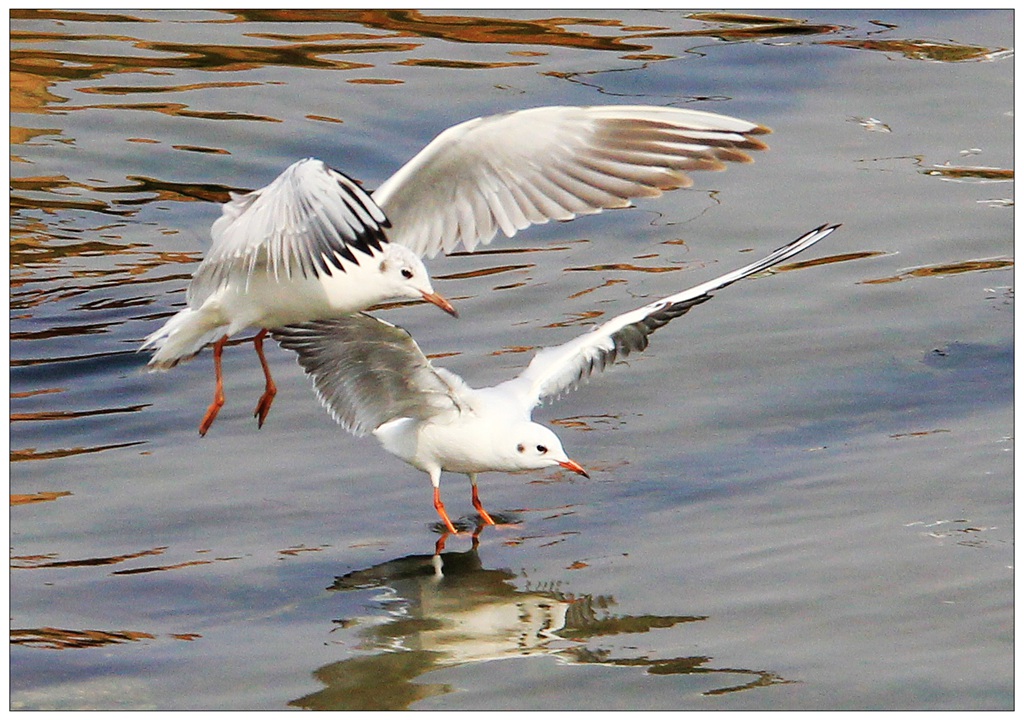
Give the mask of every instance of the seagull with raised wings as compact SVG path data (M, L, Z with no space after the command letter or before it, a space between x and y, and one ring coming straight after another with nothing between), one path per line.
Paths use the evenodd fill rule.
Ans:
M517 377L491 387L474 389L454 373L432 365L411 336L401 328L363 313L277 328L271 332L284 348L295 351L323 404L344 428L356 435L374 434L385 450L429 475L433 488L434 507L449 532L457 532L441 500L440 481L442 471L468 474L472 490L472 503L485 523L494 524L478 497L477 474L489 471L513 471L559 467L587 476L582 466L568 457L554 431L531 420L532 410L546 399L557 397L630 353L645 350L652 332L711 298L713 292L793 257L832 233L839 225L823 225L757 261L720 277L613 318L569 342L538 351L526 369Z
M148 367L162 371L190 358L212 342L216 383L214 398L200 425L201 436L208 431L224 402L221 357L228 338L250 326L259 329L253 341L265 376L265 388L254 413L262 427L277 392L262 347L268 328L354 313L392 299L425 300L456 316L451 304L434 291L421 257L489 243L499 231L510 237L528 226L629 205L630 199L690 185L689 170L722 170L727 162L750 162L747 152L767 148L757 137L769 129L740 119L694 110L645 106L603 106L599 107L542 107L469 120L443 132L370 195L351 179L313 158L296 162L265 188L232 197L211 229L213 245L195 273L186 293L187 306L146 339L142 348L155 350Z

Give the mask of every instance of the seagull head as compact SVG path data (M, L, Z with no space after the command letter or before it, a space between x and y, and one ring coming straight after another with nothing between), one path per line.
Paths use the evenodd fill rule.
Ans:
M390 243L386 247L379 267L381 277L384 283L383 291L387 293L388 297L422 299L435 305L454 317L458 317L457 311L444 297L434 291L427 271L422 261L416 254L406 247Z
M558 466L588 478L589 476L582 466L568 458L557 436L548 427L532 422L517 424L510 432L503 435L506 453L512 458L511 463L516 469L540 469Z

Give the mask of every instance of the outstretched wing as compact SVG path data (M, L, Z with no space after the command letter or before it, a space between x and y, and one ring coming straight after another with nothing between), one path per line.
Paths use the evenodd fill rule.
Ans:
M409 333L399 327L365 314L360 313L329 320L307 322L274 329L271 334L285 349L296 351L299 363L312 380L316 394L338 423L355 435L365 435L387 421L401 417L424 419L459 407L460 380L449 372L434 369Z
M761 260L685 291L662 299L621 315L564 344L540 350L522 374L500 386L517 397L524 407L532 408L548 397L556 396L575 387L593 373L602 371L619 357L644 350L648 345L649 337L654 331L698 305L711 299L712 293L748 276L761 272L801 252L833 232L839 225L823 225L775 251Z
M767 128L739 119L694 110L645 106L599 106L591 107L542 107L469 120L443 132L373 193L373 198L392 221L391 241L407 246L421 256L453 251L460 243L468 250L490 242L500 229L508 238L528 226L629 205L629 198L659 195L662 191L691 185L687 171L725 169L725 162L751 162L746 151L767 149L755 136L770 132Z
M212 226L213 245L197 271L188 292L188 300L201 302L229 278L249 277L256 272L265 272L277 277L289 278L299 272L303 277L328 275L344 270L343 259L356 264L388 242L383 232L389 225L388 219L367 193L352 180L315 159L309 158L292 164L266 187L243 195L232 194L232 200L223 206L222 215Z

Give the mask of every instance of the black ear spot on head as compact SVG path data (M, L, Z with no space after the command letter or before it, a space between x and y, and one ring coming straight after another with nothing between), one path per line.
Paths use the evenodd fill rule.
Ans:
M387 270L387 262L386 260L382 260L379 266L379 271L384 274Z
M524 444L519 443L516 448L519 453L523 453L525 450Z

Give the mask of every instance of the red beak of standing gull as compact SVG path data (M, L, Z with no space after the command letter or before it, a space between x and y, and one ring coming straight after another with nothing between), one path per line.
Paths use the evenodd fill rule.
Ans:
M458 313L452 305L443 297L440 294L436 293L423 293L423 299L428 302L435 305L454 317L459 317Z
M570 459L566 461L559 461L558 463L561 467L583 476L589 479L589 474L576 462Z

